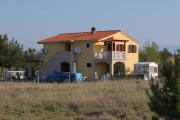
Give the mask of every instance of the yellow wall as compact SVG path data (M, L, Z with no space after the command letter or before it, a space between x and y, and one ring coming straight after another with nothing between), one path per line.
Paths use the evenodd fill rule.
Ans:
M99 80L101 76L106 74L107 73L111 72L109 70L109 65L106 63L98 63L96 67L96 69L97 75Z
M119 32L120 33L117 33L113 35L108 38L106 38L107 40L111 39L120 40L128 40L128 42L126 42L126 60L124 61L126 69L127 70L130 72L133 72L134 68L134 63L135 65L138 61L139 55L139 42L130 37L123 33ZM107 51L107 46L104 46L104 42L97 42L94 47L94 51L96 52L100 52ZM137 47L137 53L128 53L128 46L130 45L136 45ZM123 42L118 42L118 44L123 44Z
M128 40L130 41L126 42L126 57L125 66L127 70L131 70L128 72L133 72L134 68L134 63L135 65L138 61L139 55L139 43L135 40L131 39L133 38L128 37L125 35L121 33L118 33L114 35L113 38L113 39L124 40ZM137 47L137 53L128 53L128 46L130 45L136 45Z
M97 42L93 44L93 52L100 52L107 51L107 47L105 45L104 47L104 42Z

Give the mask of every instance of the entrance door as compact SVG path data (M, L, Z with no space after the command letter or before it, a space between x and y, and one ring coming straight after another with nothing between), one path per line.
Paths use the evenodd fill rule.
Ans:
M60 68L61 72L70 72L70 64L66 62L62 62L60 65Z

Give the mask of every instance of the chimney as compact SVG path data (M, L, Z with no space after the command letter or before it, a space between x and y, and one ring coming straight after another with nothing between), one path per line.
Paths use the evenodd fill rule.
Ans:
M95 34L96 30L97 29L93 26L91 29L91 33L94 34Z

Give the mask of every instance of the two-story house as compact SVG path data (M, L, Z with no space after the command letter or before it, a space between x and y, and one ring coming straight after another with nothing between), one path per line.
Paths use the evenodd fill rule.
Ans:
M81 73L91 79L94 79L97 75L99 79L104 74L108 73L112 75L116 75L120 74L120 70L123 66L130 74L134 68L134 64L138 62L139 44L137 40L126 33L120 30L97 31L95 27L92 27L90 32L69 33L59 34L38 42L39 44L43 44L44 58L44 63L42 67L39 71L40 75L47 75L53 71L66 72L77 72Z

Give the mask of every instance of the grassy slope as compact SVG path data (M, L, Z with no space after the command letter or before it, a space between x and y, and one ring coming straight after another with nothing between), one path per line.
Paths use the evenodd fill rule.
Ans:
M148 81L130 81L124 80L126 81L97 82L93 83L67 84L43 84L19 83L0 83L0 119L9 120L62 120L118 120L121 118L126 118L129 120L139 120L147 118L149 120L151 116L151 113L147 104L148 100L145 91L148 87Z

